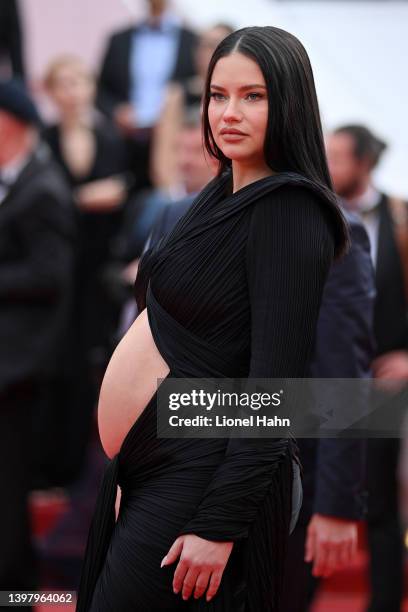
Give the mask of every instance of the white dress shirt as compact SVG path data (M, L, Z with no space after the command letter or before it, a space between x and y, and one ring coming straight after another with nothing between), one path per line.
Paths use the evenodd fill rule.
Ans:
M380 192L373 186L369 185L365 192L357 198L348 201L348 209L358 214L362 221L369 236L371 256L374 267L376 266L378 247L379 219L379 212L377 207L382 197Z
M141 25L133 35L130 63L131 85L131 101L135 109L137 123L138 127L151 127L157 122L162 108L166 86L172 74L176 62L179 40L181 23L178 18L167 11L161 17L157 26L153 27L147 22Z

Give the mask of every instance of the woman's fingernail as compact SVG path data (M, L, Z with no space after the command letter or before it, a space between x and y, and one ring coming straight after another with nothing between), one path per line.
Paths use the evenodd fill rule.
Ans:
M161 569L165 564L167 559L167 556L166 556L162 559L161 563L161 567L160 565Z

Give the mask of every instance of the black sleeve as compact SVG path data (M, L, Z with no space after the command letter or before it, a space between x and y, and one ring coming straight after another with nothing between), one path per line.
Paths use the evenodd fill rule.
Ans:
M312 348L322 291L334 252L334 240L321 203L312 195L300 188L286 187L255 203L249 230L247 249L247 273L249 298L251 313L251 354L249 378L305 377ZM209 540L232 541L247 537L248 531L269 491L280 461L287 451L287 440L273 439L237 439L229 440L224 462L219 467L193 518L183 529L182 533L193 533Z
M73 216L68 204L62 204L57 195L51 192L39 192L33 199L28 207L22 211L21 216L16 224L16 236L25 255L17 259L0 262L0 299L5 300L31 302L55 301L66 285L66 278L71 272L74 233L73 224Z

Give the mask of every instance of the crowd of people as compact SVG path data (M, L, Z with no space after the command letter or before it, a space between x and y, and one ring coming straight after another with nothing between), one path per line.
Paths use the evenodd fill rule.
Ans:
M72 496L69 521L64 516L56 528L79 541L79 569L101 472L107 462L97 437L97 403L103 377L113 351L139 315L133 288L141 255L159 243L189 211L197 195L217 174L220 163L203 148L202 113L207 71L216 47L235 31L233 24L218 23L198 33L186 28L163 0L148 0L148 18L110 36L96 76L79 55L62 55L51 60L43 76L43 89L55 109L56 122L46 126L30 92L30 80L25 65L16 0L2 0L0 7L0 225L3 237L0 244L0 487L5 497L0 509L0 590L29 590L41 588L41 562L32 537L28 502L30 491L64 487ZM326 135L326 154L331 180L349 227L350 249L332 265L323 292L308 375L317 378L368 378L408 380L408 204L377 189L373 174L387 145L370 128L359 124L342 125ZM288 543L280 612L305 612L310 609L319 581L348 565L356 553L359 522L366 521L370 566L370 600L367 612L400 612L404 588L404 527L401 516L399 475L404 479L399 438L298 440L303 473L303 504ZM89 500L84 514L83 496ZM331 400L341 406L341 396Z

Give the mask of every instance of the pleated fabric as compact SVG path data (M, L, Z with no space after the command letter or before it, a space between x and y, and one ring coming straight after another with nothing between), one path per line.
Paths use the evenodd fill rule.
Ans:
M124 439L120 452L107 468L89 535L79 591L77 612L111 612L177 610L227 612L278 612L284 562L290 522L293 460L297 460L296 445L292 439L173 440L156 438L156 394ZM153 338L173 377L254 377L293 378L305 376L311 352L322 291L335 252L336 238L344 230L342 216L324 188L294 173L284 173L258 181L230 195L231 176L226 175L211 182L170 234L142 258L135 288L139 311L146 306ZM160 561L178 535L192 533L209 540L235 542L217 597L208 604L203 599L184 602L172 593L171 584L175 566L160 569ZM123 489L120 513L115 524L114 509L117 483Z

